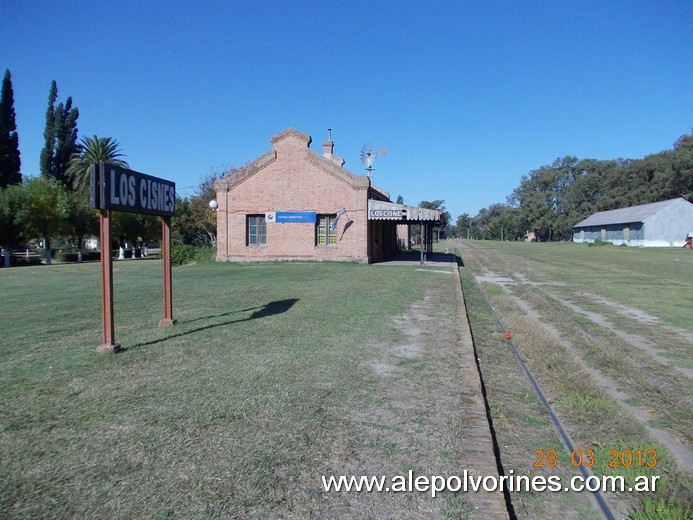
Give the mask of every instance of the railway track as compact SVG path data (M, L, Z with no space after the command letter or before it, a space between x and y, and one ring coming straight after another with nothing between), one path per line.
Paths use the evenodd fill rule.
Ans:
M585 315L577 305L570 306L569 299L558 297L538 283L528 280L526 274L533 278L531 268L526 265L509 266L507 259L494 257L482 248L471 244L464 244L465 262L475 283L495 317L501 332L507 332L502 313L498 312L477 276L481 272L470 267L474 262L486 272L489 267L495 271L487 280L500 286L506 296L510 297L527 317L536 321L549 332L576 364L583 368L595 383L646 430L650 437L666 448L670 455L678 464L685 475L693 466L693 452L667 429L650 425L658 418L648 414L648 410L621 389L625 386L623 380L613 380L608 372L603 373L598 362L586 362L585 344L592 343L592 348L606 350L614 343L624 352L634 351L626 356L626 362L653 386L657 386L672 408L682 410L690 409L686 382L690 377L687 370L671 365L671 360L658 354L658 350L653 348L649 351L641 345L633 344L614 327L605 327L578 319ZM525 362L521 346L508 339L517 362L522 368L551 419L563 442L566 451L570 453L574 445L567 436L565 426L553 411L551 404L553 395L546 396L537 382L531 361ZM615 518L614 514L604 497L596 497L601 515L605 518ZM573 330L572 334L585 335L578 347L573 346L574 336L561 337L561 331L551 326L559 322L562 331ZM684 378L669 377L669 382L660 377L664 370L680 373ZM662 410L658 408L654 397L647 405L661 415Z

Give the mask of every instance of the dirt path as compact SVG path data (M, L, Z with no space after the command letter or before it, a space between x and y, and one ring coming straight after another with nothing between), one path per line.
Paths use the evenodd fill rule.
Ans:
M372 402L365 410L353 413L349 420L358 426L359 438L354 440L358 448L334 461L339 474L401 475L413 470L413 477L424 476L463 477L465 470L470 476L499 477L485 404L455 258L451 256L445 261L422 266L398 262L390 265L407 266L430 282L422 300L411 302L407 312L392 319L391 324L399 339L393 342L374 344L370 350L374 354L363 360L363 365L380 381ZM509 515L503 492L470 491L444 492L432 499L429 493L343 493L334 497L341 502L335 506L341 517L360 518L450 518L508 519ZM388 269L387 264L373 268Z

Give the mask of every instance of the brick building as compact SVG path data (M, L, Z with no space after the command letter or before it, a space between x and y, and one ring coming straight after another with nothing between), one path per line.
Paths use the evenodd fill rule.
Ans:
M373 186L367 176L356 175L343 168L344 161L333 154L334 144L330 141L324 142L322 156L310 149L311 137L293 129L287 129L271 137L272 149L254 161L216 182L217 206L217 261L296 260L343 260L370 263L389 259L398 252L397 224L425 221L429 228L441 218L439 212L393 204L388 193Z

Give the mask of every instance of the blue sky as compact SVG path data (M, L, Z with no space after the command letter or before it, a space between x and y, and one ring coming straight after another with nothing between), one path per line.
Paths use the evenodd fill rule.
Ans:
M57 80L60 102L70 95L80 112L79 135L111 136L118 140L132 169L175 181L182 196L214 167L241 166L270 149L270 136L290 126L313 137L312 149L319 151L331 127L336 152L351 172L363 174L359 153L366 141L388 153L375 161L374 183L410 204L442 198L454 218L504 200L528 172L565 155L597 159L638 158L670 148L678 137L693 130L693 4L690 0L593 2L401 1L337 1L101 2L4 1L0 18L0 67L11 69L24 175L37 175L50 81Z

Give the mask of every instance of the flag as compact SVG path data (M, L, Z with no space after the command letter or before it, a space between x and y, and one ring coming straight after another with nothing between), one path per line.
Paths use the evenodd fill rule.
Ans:
M335 231L340 217L346 213L346 209L345 208L341 208L337 213L330 227L330 231Z

